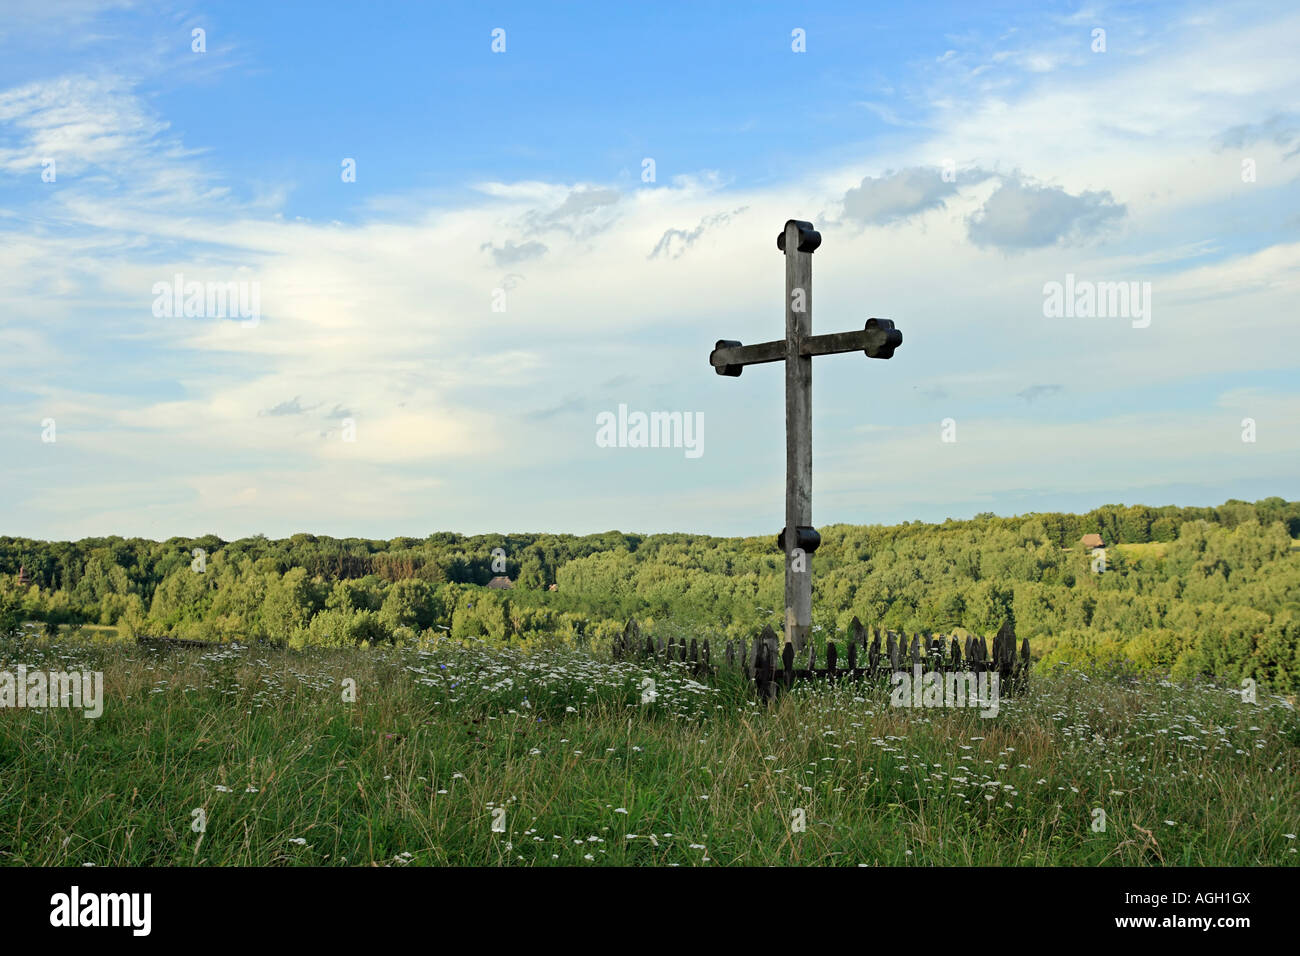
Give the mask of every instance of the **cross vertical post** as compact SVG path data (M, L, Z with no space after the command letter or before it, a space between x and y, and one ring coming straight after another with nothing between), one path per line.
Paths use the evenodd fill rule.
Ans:
M801 541L797 529L812 526L811 499L812 452L811 439L811 387L812 357L801 353L803 342L811 333L812 250L802 251L800 223L791 221L786 224L783 236L786 284L785 320L786 336L785 386L786 396L786 488L785 531L782 537L785 556L785 633L797 653L808 642L811 632L811 572L808 553L794 554L805 542Z
M811 259L822 238L810 222L789 219L777 239L777 248L784 253L786 266L785 339L747 346L736 340L718 340L708 360L719 376L739 377L746 366L784 361L786 409L786 495L785 524L777 542L785 557L785 637L797 653L811 641L811 555L820 545L820 536L812 526L811 500L812 454L811 429L811 357L862 350L868 358L890 359L903 339L891 320L868 318L862 331L816 335L811 331Z

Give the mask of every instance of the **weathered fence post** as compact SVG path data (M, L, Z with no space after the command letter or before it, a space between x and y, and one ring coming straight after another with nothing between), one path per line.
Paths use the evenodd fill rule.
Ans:
M998 631L993 641L993 655L1000 682L1010 690L1015 662L1015 640L1013 626L1010 620L1005 619Z
M776 697L775 673L775 662L777 658L777 639L770 625L767 625L755 641L755 679L759 696L766 704Z
M1017 686L1022 687L1027 686L1030 663L1030 645L1029 640L1026 636L1022 643L1020 663L1017 668Z
M850 668L858 666L856 648L860 645L864 652L868 652L868 663L869 659L866 630L858 618L854 616L850 624L850 631L852 638L850 657Z
M630 657L631 639L635 623L634 619L629 618L622 632L614 637L611 647L611 656L616 660L622 660Z

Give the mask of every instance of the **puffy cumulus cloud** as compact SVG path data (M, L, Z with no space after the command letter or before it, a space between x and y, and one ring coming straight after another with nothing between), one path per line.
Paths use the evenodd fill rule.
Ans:
M915 166L866 177L846 191L841 202L842 220L864 226L900 224L929 211L960 205L963 198L969 198L969 187L995 179L997 184L990 196L967 218L967 236L975 245L1013 251L1079 243L1100 234L1105 226L1125 216L1126 207L1116 202L1110 191L1070 193L1061 187L1036 184L1017 174L1003 176L976 166L959 172L954 168Z
M902 221L925 211L945 207L945 200L957 193L959 177L965 184L988 176L976 171L945 177L942 169L935 167L912 167L886 173L880 177L865 176L860 184L847 190L842 199L842 215L845 220L863 225L883 225Z
M1109 191L1086 191L1074 196L1061 187L1037 185L1013 178L1004 180L983 205L967 222L970 240L979 246L1014 251L1081 243L1098 235L1125 215L1126 207L1116 202Z

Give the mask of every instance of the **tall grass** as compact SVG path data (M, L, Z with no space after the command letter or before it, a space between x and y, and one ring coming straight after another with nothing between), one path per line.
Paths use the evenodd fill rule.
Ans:
M427 650L299 651L230 647L207 651L25 640L0 642L0 669L93 669L105 673L106 708L97 721L69 709L0 710L0 863L37 865L1005 865L1038 864L1295 865L1300 844L1300 722L1289 703L1264 696L1253 706L1228 689L1117 674L1035 673L1027 696L1003 700L999 716L983 720L975 710L894 708L882 687L801 688L764 710L735 676L703 684L681 671L605 662L574 652L534 653L444 644Z

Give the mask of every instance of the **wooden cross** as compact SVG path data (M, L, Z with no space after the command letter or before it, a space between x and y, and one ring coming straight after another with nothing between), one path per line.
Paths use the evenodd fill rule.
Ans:
M745 366L780 361L785 363L786 403L786 509L784 529L778 537L778 545L785 554L785 634L797 653L808 643L811 631L811 588L810 557L820 544L820 536L811 524L811 356L862 350L870 358L889 359L902 341L902 333L888 320L869 318L862 331L819 335L811 334L811 258L822 239L809 222L789 220L777 238L777 246L786 256L785 339L745 347L739 341L719 340L708 359L719 375L739 377Z

